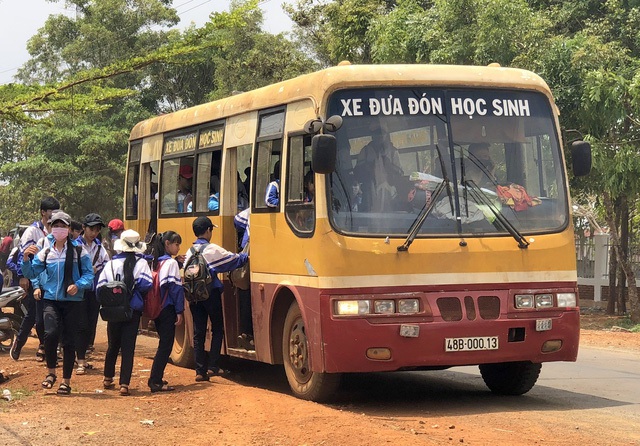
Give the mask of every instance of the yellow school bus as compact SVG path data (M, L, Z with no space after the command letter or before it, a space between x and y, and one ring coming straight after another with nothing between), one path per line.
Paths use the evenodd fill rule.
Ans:
M125 190L125 224L143 234L173 230L181 234L185 252L195 238L191 226L195 217L207 214L216 225L212 242L237 252L239 242L233 216L246 207L250 208L250 241L251 313L255 349L242 348L238 340L240 319L237 292L224 276L225 355L282 365L295 396L322 402L335 394L343 373L442 369L455 366L478 365L487 387L497 394L523 394L535 384L543 361L575 361L578 352L579 326L576 265L569 193L556 105L547 84L533 72L497 66L361 65L344 64L141 122L131 131ZM193 329L189 314L177 334L171 359L179 365L191 364ZM572 145L573 173L581 176L590 170L590 146L579 140Z

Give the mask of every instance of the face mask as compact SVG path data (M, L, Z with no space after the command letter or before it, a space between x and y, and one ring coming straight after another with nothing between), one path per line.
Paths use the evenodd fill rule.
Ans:
M52 229L52 233L56 241L60 241L64 240L69 236L69 232L68 228L54 227Z

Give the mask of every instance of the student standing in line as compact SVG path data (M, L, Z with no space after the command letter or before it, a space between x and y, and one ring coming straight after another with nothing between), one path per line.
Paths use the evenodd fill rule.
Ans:
M81 222L75 220L71 220L70 229L70 234L72 241L76 240L81 236L83 231L83 227Z
M139 323L144 303L143 296L152 286L152 278L150 269L147 261L143 255L146 249L146 244L140 241L140 235L135 230L125 230L114 244L114 249L117 253L104 267L99 277L96 293L101 294L99 289L119 276L126 285L128 289L132 291L129 305L133 311L131 319L121 322L107 322L108 347L105 359L103 386L107 390L114 387L115 366L119 352L122 355L119 381L120 389L120 395L126 396L130 395L129 388L133 367L135 348Z
M99 310L99 306L96 296L95 290L98 278L104 266L109 260L109 255L97 237L101 230L105 226L99 214L91 213L85 216L82 226L84 234L77 239L79 243L83 245L88 252L92 265L95 278L92 288L85 291L85 298L82 303L81 324L79 328L78 337L76 344L76 350L78 366L76 370L76 375L82 375L86 373L86 370L92 368L92 365L88 364L86 360L87 353L93 350L93 346L95 339Z
M182 240L180 235L173 231L168 231L157 236L155 242L153 268L158 271L158 278L160 286L160 293L163 304L161 312L154 322L159 337L158 348L154 358L148 383L151 392L166 391L173 391L174 387L170 386L163 378L165 369L171 353L175 335L175 327L183 323L184 301L184 290L182 283L179 264L173 257L178 254Z
M39 341L39 346L36 354L36 358L39 362L43 361L45 356L44 343L44 324L42 314L43 309L41 301L41 291L37 285L37 278L35 287L27 277L22 274L22 260L25 250L32 245L35 246L38 241L50 233L51 226L49 221L54 211L59 209L60 205L58 200L53 197L45 197L40 204L40 220L33 222L33 224L26 228L23 234L20 238L20 249L18 257L17 274L20 286L26 291L27 295L24 302L27 309L27 313L23 319L19 330L10 350L10 356L13 360L18 361L21 352L34 325Z
M51 232L44 241L42 250L35 245L29 246L24 252L22 269L26 278L34 279L40 276L40 286L43 290L43 308L45 335L45 355L48 373L41 386L46 389L51 389L56 381L57 355L58 341L62 335L63 355L63 381L56 393L68 396L71 392L70 381L75 360L75 342L84 290L92 288L94 277L90 259L85 249L71 240L69 229L71 220L68 214L58 210L50 219Z
M124 224L121 219L112 219L108 224L109 232L108 230L108 235L102 243L111 258L116 254L114 247L115 242L120 236L125 229Z
M196 368L196 382L209 381L209 375L222 375L226 372L219 367L218 363L224 334L224 323L222 309L221 293L223 285L216 274L231 271L245 264L248 260L248 256L244 253L234 254L215 244L210 243L213 228L217 227L207 216L200 216L195 219L192 225L194 234L197 239L187 253L185 261L186 266L190 258L196 251L201 252L208 265L212 280L208 288L209 298L205 300L189 304L193 319L194 329L194 348ZM208 357L205 351L205 341L207 325L207 320L211 321L212 338L211 347Z

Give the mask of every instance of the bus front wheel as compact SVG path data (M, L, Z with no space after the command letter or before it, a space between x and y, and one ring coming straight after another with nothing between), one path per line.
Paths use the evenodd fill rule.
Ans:
M328 401L334 395L340 383L342 375L316 372L311 371L309 367L309 359L310 355L304 322L298 304L294 301L289 309L284 323L283 344L284 367L288 382L295 396L302 399L318 402Z
M535 384L539 376L542 365L529 362L508 362L510 363L484 364L479 366L481 375L486 385L493 393L503 395L521 395L529 391Z

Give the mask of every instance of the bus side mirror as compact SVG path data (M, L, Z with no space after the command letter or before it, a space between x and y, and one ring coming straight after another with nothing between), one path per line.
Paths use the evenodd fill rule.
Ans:
M336 138L333 135L319 134L313 137L311 142L312 152L312 169L315 173L322 174L328 174L334 172L336 166L337 144Z
M574 141L571 148L572 158L572 164L573 172L576 177L583 176L589 174L592 164L591 151L591 147L590 143L583 141Z

